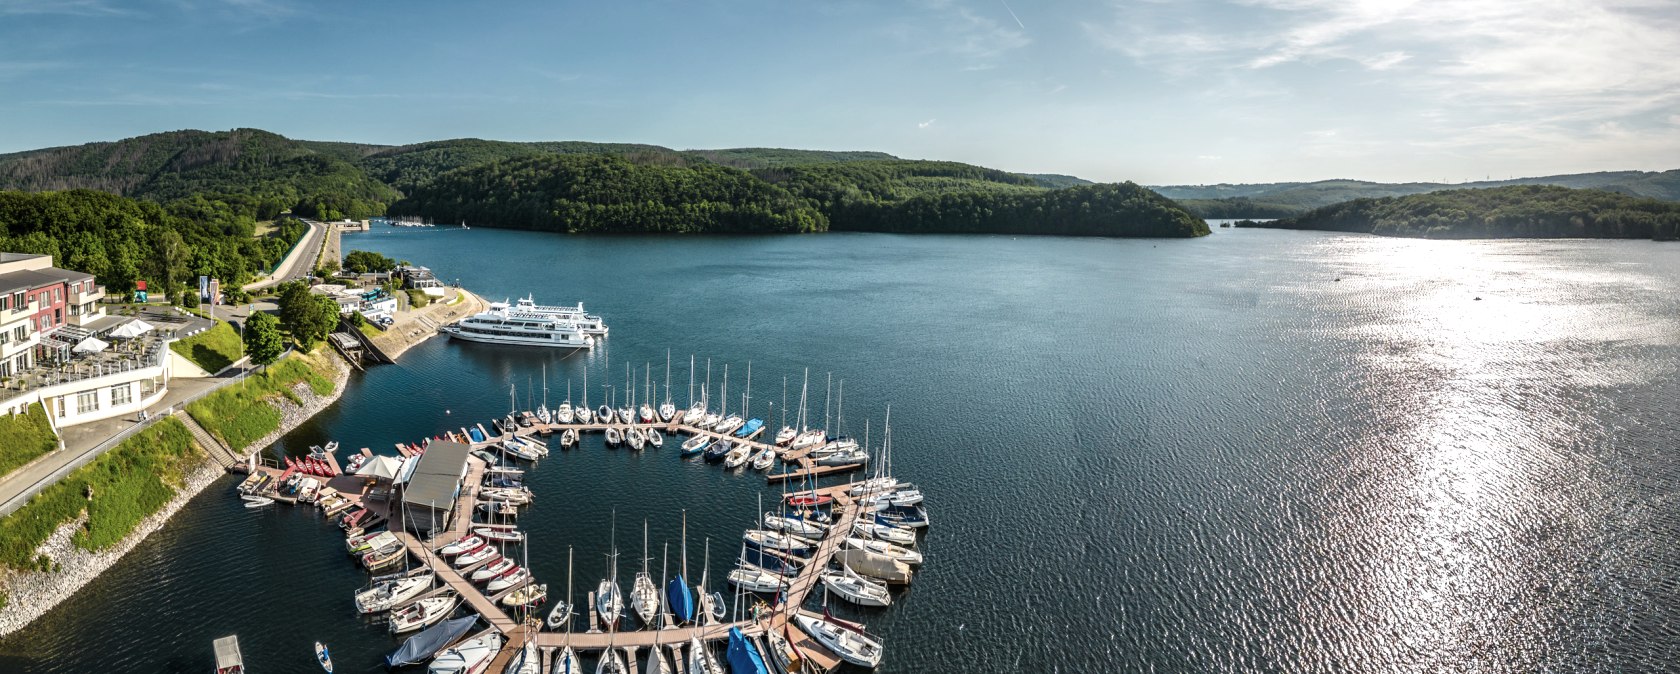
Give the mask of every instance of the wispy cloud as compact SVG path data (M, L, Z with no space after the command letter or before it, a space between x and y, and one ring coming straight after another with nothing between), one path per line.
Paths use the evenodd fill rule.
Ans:
M1009 28L998 19L1006 15L1013 17L1013 13L1003 6L1003 12L986 13L950 0L921 0L913 4L917 10L913 15L891 23L884 29L901 41L931 52L941 52L972 61L985 68L991 67L990 63L1003 54L1029 45L1032 41L1016 18L1017 28Z
M926 129L933 125L937 120L936 118L931 118L927 120L917 124L917 129Z
M129 16L139 13L132 8L119 6L104 0L0 0L0 15L64 15L90 17L110 17Z

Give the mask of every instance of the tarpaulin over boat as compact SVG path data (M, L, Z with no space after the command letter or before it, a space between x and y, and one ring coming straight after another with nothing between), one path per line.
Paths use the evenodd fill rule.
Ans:
M471 629L478 619L476 615L443 621L418 633L409 639L398 649L386 657L387 667L396 667L424 662Z

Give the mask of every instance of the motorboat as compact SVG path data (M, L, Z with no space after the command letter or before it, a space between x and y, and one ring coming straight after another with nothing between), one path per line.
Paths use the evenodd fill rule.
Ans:
M797 429L790 427L784 427L777 432L773 443L779 446L786 446L794 440L798 435Z
M568 624L572 616L573 610L573 605L567 601L557 601L547 617L546 623L550 630L561 630L562 627Z
M865 578L845 566L840 569L827 571L820 574L819 578L830 591L844 599L858 605L873 607L887 607L892 603L892 597L886 585Z
M273 498L255 495L247 495L242 497L244 508L258 508L271 505L275 502Z
M333 674L333 666L330 655L329 649L322 643L318 641L314 643L314 648L318 664L322 667L327 674Z
M496 654L500 651L504 642L500 633L493 630L482 636L459 644L438 655L428 666L428 674L482 674Z
M800 614L793 616L796 624L819 643L849 663L873 669L879 666L883 653L883 646L879 639L858 631L851 630L819 617Z
M392 612L388 626L390 633L399 634L419 629L430 625L449 615L459 603L459 597L452 592L446 592L441 595L425 598Z

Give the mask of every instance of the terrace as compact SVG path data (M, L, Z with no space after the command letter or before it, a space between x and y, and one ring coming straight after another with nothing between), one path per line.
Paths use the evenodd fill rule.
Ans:
M42 357L36 366L25 372L11 377L0 385L0 397L75 381L85 380L162 365L168 357L168 343L174 339L183 338L209 328L211 321L166 307L129 307L128 315L104 317L87 327L68 325L41 336ZM126 324L139 320L153 328L137 337L123 338L113 337L112 333ZM75 348L90 336L109 344L106 348L93 352L79 351Z

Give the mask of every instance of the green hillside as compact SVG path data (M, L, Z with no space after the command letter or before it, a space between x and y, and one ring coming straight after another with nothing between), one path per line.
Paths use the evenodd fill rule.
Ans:
M1241 221L1236 226L1374 233L1379 235L1433 238L1641 238L1674 239L1680 231L1680 204L1593 189L1577 189L1545 185L1516 185L1492 188L1451 190L1377 199L1361 199L1319 208L1299 216L1266 222Z
M29 191L92 189L163 203L194 197L210 198L253 210L257 219L269 219L285 208L304 216L327 218L348 217L362 218L383 213L385 205L399 196L396 192L355 165L275 134L251 128L221 132L181 131L153 134L117 141L0 155L0 188Z
M1378 198L1463 189L1480 189L1519 185L1549 185L1581 189L1597 189L1670 201L1680 201L1680 169L1661 172L1626 171L1560 175L1455 184L1419 182L1409 183L1382 183L1353 180L1329 180L1306 183L1277 183L1157 186L1152 189L1180 202L1200 216L1213 218L1286 217L1333 204L1364 198Z

